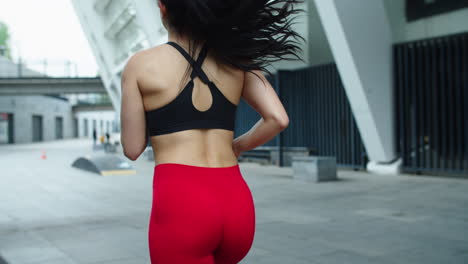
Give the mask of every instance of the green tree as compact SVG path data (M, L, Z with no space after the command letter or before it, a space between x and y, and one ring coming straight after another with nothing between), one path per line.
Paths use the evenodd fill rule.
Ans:
M13 59L11 57L9 42L10 35L9 33L8 26L4 23L0 21L0 48L6 49L5 50L5 57L11 59L9 60Z

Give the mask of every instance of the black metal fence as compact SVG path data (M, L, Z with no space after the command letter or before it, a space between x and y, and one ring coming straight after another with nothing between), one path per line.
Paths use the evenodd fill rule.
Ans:
M241 99L236 113L236 118L235 129L234 133L235 137L239 136L248 131L255 123L261 119L261 116L252 108L248 104L244 99ZM264 144L263 146L279 146L280 142L279 143L279 138L278 136ZM267 78L274 88L278 94L278 87L275 80L276 76L268 76Z
M269 78L287 111L290 121L289 126L278 136L268 142L263 146L302 147L306 147L314 149L318 156L335 156L338 164L343 167L364 168L367 162L367 156L338 72L335 64L329 64L291 71L279 71L276 75ZM241 135L260 119L259 115L242 99L238 109L235 136Z
M430 171L438 171L468 174L468 33L398 44L394 46L394 59L397 149L403 160L403 169L407 171L419 172Z

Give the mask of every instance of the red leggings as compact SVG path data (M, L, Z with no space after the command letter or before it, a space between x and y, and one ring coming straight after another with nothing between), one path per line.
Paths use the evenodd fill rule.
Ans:
M237 264L246 256L253 243L255 228L255 211L253 198L249 188L242 175L238 164L230 167L203 167L173 163L163 163L155 166L153 181L153 199L151 213L149 221L149 231L148 235L151 264Z

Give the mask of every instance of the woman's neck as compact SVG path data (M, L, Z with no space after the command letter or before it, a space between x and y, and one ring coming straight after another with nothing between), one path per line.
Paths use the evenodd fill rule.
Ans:
M176 42L177 43L181 45L182 47L187 48L188 48L189 44L189 39L186 37L171 31L169 31L168 34L168 41Z
M173 31L169 31L168 34L168 41L170 41L175 42L181 46L185 49L188 50L189 48L190 41L188 37L180 35ZM199 46L198 51L200 48Z

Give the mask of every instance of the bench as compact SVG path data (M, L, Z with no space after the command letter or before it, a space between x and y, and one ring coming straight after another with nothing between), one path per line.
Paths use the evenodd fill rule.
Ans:
M241 153L240 160L262 161L262 163L272 164L279 165L279 161L280 155L278 146L259 146L254 149L247 151ZM293 156L310 156L316 154L316 149L312 147L282 147L283 162L283 166L291 166L291 160Z
M296 180L309 182L308 181L318 182L325 181L333 181L338 180L337 176L336 157L318 156L293 156L292 158L293 178Z
M119 143L112 144L110 143L105 143L104 145L104 149L105 153L115 153L117 152L117 148Z
M242 152L239 158L239 159L243 161L246 160L250 161L251 160L256 161L260 161L263 163L271 164L271 152L270 150L260 149L253 149L248 151Z

